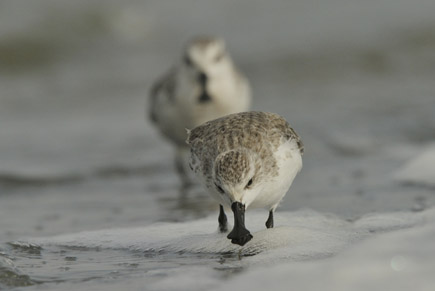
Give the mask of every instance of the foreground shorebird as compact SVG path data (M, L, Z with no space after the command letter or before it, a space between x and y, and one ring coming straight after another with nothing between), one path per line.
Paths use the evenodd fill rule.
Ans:
M151 89L149 112L150 118L165 137L171 141L177 148L176 157L176 167L184 184L189 184L190 180L185 172L186 156L188 148L185 142L186 138L186 128L192 128L210 120L229 114L249 110L251 95L250 85L246 78L237 70L225 48L224 40L210 37L198 37L189 42L177 65L155 83Z
M218 119L207 122L189 131L187 141L191 148L191 152L189 164L191 168L210 192L220 203L219 228L221 232L227 231L227 219L222 205L230 205L234 215L234 228L227 236L233 243L243 245L253 238L244 223L244 213L247 208L266 207L269 211L269 216L266 222L266 228L273 228L273 214L276 208L288 190L296 175L302 168L303 145L301 139L285 120L277 114L260 112L243 112L229 115Z

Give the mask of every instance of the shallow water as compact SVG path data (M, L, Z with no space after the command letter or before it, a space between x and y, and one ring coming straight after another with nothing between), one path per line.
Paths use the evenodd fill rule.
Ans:
M347 272L353 260L361 261L367 269L382 269L387 260L389 269L379 277L365 272L365 278L382 286L397 281L389 272L406 259L410 273L393 271L410 281L430 282L431 278L420 270L434 266L423 252L430 252L435 199L432 156L435 137L435 53L434 2L429 0L371 3L344 0L281 2L211 1L193 2L185 0L165 5L158 1L73 1L33 1L25 4L15 1L3 1L0 5L0 288L113 290L124 288L136 290L190 290L217 289L250 280L252 289L259 288L259 272L276 279L275 286L288 286L286 277L268 269L272 264L284 272L291 272L298 286L319 290L307 274L319 273L319 283L345 289L363 285L362 281ZM257 237L244 249L238 249L216 233L217 207L200 188L182 190L172 164L172 149L144 118L147 92L153 80L175 60L185 40L196 34L206 32L224 36L236 62L252 81L254 96L254 109L280 113L292 124L305 143L304 167L278 210L277 228L266 232L263 228L267 213L263 211L248 212L246 221ZM394 241L411 239L421 246L421 254L413 247ZM388 251L377 253L375 246L396 245ZM337 271L321 276L321 269L332 267ZM366 257L353 257L353 251L361 253ZM342 285L333 285L335 277Z

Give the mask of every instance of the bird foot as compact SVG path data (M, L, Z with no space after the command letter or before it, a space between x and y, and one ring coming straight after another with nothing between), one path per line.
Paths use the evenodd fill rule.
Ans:
M248 241L250 241L253 237L249 231L245 228L237 227L235 226L232 231L228 234L227 238L230 239L233 244L237 244L241 246L245 245Z

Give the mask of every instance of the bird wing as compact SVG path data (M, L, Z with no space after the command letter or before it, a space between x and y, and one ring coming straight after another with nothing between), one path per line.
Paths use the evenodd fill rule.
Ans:
M205 123L193 129L188 131L188 137L186 143L194 147L204 142L210 143L210 141L216 142L230 130L233 133L226 137L231 138L228 143L236 146L244 141L252 144L252 139L267 138L276 148L283 142L290 140L294 140L298 146L300 153L303 154L304 150L304 146L300 137L284 118L277 114L264 112L243 112L230 115L214 120ZM251 136L246 138L242 136L251 131ZM259 128L265 135L257 134Z
M157 121L157 110L158 110L157 106L159 99L165 99L169 102L174 102L175 98L176 82L176 69L172 69L156 81L154 83L151 88L149 92L149 116L150 120L156 123Z
M269 116L270 128L272 128L273 129L269 132L269 136L278 135L285 141L292 140L296 143L301 154L301 156L304 152L304 145L300 137L285 119L279 115L274 113L265 113Z

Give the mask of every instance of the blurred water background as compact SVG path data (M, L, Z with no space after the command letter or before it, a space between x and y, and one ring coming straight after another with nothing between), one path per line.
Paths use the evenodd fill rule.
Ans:
M26 237L40 237L115 228L144 227L161 222L187 222L218 215L216 206L200 188L187 193L180 193L180 182L173 168L172 147L162 138L145 117L148 91L153 81L176 61L186 41L199 33L223 36L235 61L253 85L253 109L278 113L285 117L301 136L306 146L304 167L276 213L309 209L322 214L332 214L345 221L354 221L370 213L386 213L398 211L420 212L435 205L434 181L420 184L398 179L396 174L435 142L435 2L430 0L360 1L331 0L323 1L226 1L99 1L1 0L0 5L0 288L116 290L124 286L147 290L147 284L159 282L185 266L206 266L211 278L220 270L219 281L228 281L244 272L244 268L224 265L240 258L218 254L153 253L105 248L92 251L85 247L22 245L13 242ZM177 274L186 290L194 290L192 282ZM181 285L164 283L160 288L165 291ZM210 279L200 286L217 287L216 281Z

